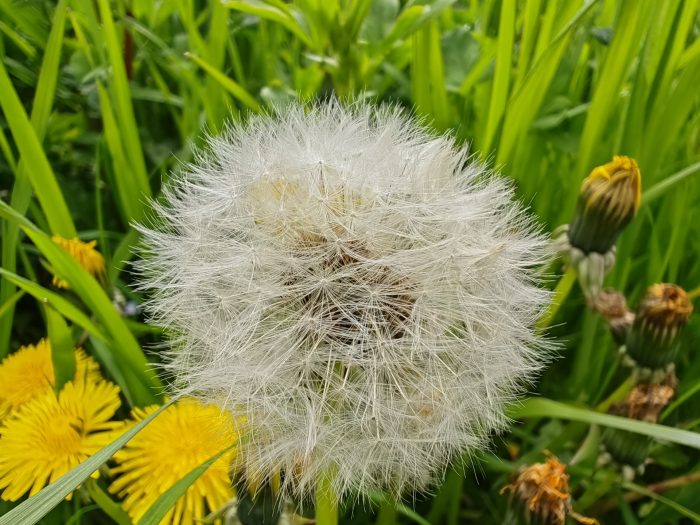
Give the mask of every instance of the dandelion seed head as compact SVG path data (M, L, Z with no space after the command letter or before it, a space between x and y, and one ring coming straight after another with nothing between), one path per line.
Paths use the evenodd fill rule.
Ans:
M545 259L545 241L524 208L513 200L513 187L475 162L447 136L435 137L396 108L342 107L333 101L305 110L299 106L232 126L222 136L210 138L210 150L169 185L151 226L143 227L145 256L140 265L144 287L152 292L147 307L153 320L173 334L168 366L174 390L229 409L236 421L244 421L248 437L238 452L244 471L253 480L284 472L282 490L304 494L322 473L332 471L336 493L380 488L398 491L426 489L456 455L485 447L491 434L505 426L504 405L515 399L546 359L547 343L531 328L550 298L539 286L537 268Z

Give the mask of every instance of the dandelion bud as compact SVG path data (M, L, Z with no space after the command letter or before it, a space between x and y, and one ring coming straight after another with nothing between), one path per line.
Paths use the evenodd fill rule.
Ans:
M84 242L77 239L66 239L56 235L52 237L53 241L64 250L70 254L84 269L94 277L100 279L104 279L105 269L105 261L103 256L95 249L96 241ZM60 277L55 275L53 278L53 285L59 288L68 289L69 287L68 283Z
M165 203L157 206L156 226L144 232L146 256L141 266L144 286L154 292L147 306L153 320L175 335L167 367L174 379L173 390L228 409L236 422L245 421L237 462L250 484L281 474L281 495L310 496L321 479L338 497L347 491L421 489L429 485L452 458L485 445L491 433L505 425L504 404L514 399L547 359L546 343L532 328L550 299L539 285L536 269L546 258L546 242L522 207L514 201L511 186L469 159L450 137L434 137L396 110L357 106L347 109L332 101L308 110L296 106L274 116L255 117L210 140L211 151L165 190Z
M656 423L662 410L666 407L674 395L677 381L672 373L666 377L662 383L658 384L646 383L636 386L630 393L624 402L612 405L609 412L615 415L652 423ZM637 469L642 465L648 457L651 441L648 437L624 430L608 428L603 434L602 441L606 450L617 463Z
M626 351L637 367L655 370L663 369L672 363L676 356L680 342L678 335L687 322L693 310L693 306L686 292L677 285L661 283L649 287L639 306L635 320L627 335L626 342Z
M604 278L615 262L615 243L620 233L632 219L639 208L641 187L640 171L634 159L623 156L615 156L611 162L595 168L584 181L581 188L574 216L570 224L559 227L554 234L553 249L558 253L563 254L577 271L582 289L589 300L593 299L602 287Z
M544 525L565 525L568 516L585 525L593 525L598 523L595 519L584 517L573 511L568 483L569 477L566 471L566 467L555 456L549 456L545 463L538 463L522 468L514 482L503 487L500 492L510 491L514 500L520 504L525 515L527 523L540 523Z
M641 181L639 168L633 159L625 156L615 156L611 162L595 168L585 180L582 185L574 217L570 224L568 234L571 245L586 254L593 252L605 255L614 245L620 233L636 214L640 204Z

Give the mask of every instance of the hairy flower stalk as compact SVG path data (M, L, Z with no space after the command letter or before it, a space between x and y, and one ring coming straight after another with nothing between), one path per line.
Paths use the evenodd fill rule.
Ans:
M577 272L583 291L590 300L601 290L605 275L615 263L615 244L619 235L637 213L640 204L641 188L641 178L639 169L634 159L624 156L615 156L611 162L594 168L582 184L575 212L570 224L560 227L555 235L555 244L557 251L564 254Z
M337 495L369 489L418 490L430 485L455 456L487 445L491 433L505 425L504 404L513 400L546 360L546 343L531 328L548 303L549 293L539 287L536 269L546 259L546 243L524 209L514 201L511 185L470 161L450 137L434 137L395 109L341 106L335 101L309 109L294 107L274 116L253 117L249 124L236 124L222 136L210 140L211 152L169 186L152 228L142 228L147 255L141 264L144 286L153 292L148 306L153 321L167 328L174 338L168 366L174 390L229 409L245 440L237 451L243 474L256 483L282 472L281 494L307 495L316 492Z
M672 364L677 354L680 343L679 333L686 324L693 310L693 306L686 292L678 286L673 284L660 283L649 287L641 301L635 319L627 333L625 344L625 352L636 368L665 371Z

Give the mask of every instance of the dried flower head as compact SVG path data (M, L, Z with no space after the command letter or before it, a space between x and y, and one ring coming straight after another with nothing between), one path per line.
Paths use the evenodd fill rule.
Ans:
M632 325L636 315L628 308L626 298L622 293L612 289L604 289L590 299L590 304L591 308L605 318L610 326L611 332L616 342L621 345L624 344L628 330Z
M66 239L56 235L52 237L53 242L67 252L89 273L94 277L101 279L105 273L105 260L101 253L95 249L96 245L96 241L84 242L78 239ZM65 280L58 276L54 276L53 281L53 285L59 288L68 289L69 285Z
M568 516L585 525L591 525L599 523L594 519L585 517L573 511L568 483L569 477L566 471L566 466L559 461L555 456L550 455L544 463L537 463L521 469L513 483L504 486L501 490L501 495L507 490L511 491L513 497L523 505L524 511L537 521L545 525L565 525Z
M679 333L686 324L693 310L693 306L686 292L677 285L664 283L650 285L641 301L635 320L627 334L626 343L626 352L638 367L652 369L663 369L674 361L679 345Z
M248 478L259 481L277 472L284 473L282 491L308 492L322 473L331 472L335 493L371 488L424 488L455 454L485 445L491 431L504 427L504 403L512 400L546 360L545 345L532 327L550 298L538 285L535 269L545 259L545 242L522 207L513 201L511 185L471 163L450 137L433 137L395 109L346 108L332 102L308 110L295 106L276 116L257 117L210 141L211 151L165 191L165 204L156 206L159 222L151 229L143 228L147 256L141 266L145 287L153 291L149 307L153 321L171 330L174 345L169 365L175 390L227 408L237 421L245 420L248 437L239 454Z
M609 412L615 415L652 423L656 423L662 410L666 407L675 394L677 383L675 375L671 373L666 376L661 383L642 383L633 388L624 401L611 406ZM652 439L625 430L609 428L603 433L602 441L606 450L617 463L630 466L635 469L642 465L648 457Z

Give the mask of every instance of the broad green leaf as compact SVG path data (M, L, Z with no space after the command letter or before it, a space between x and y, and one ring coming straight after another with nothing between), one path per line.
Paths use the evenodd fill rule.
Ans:
M54 378L55 382L54 387L57 392L61 390L66 382L70 381L75 377L76 371L76 363L73 343L70 329L61 315L52 307L47 305L44 309L46 320L48 334L51 345L51 358L54 370Z
M86 481L98 468L110 458L132 438L176 400L171 400L137 424L130 428L126 432L79 465L54 482L43 489L36 495L23 502L4 515L0 516L0 525L34 525L50 511L60 503L82 483Z
M668 441L695 448L700 449L700 433L693 432L672 427L640 421L602 413L591 410L544 398L529 398L519 405L510 406L509 416L518 419L541 417L579 421L624 430L645 435L656 439Z

